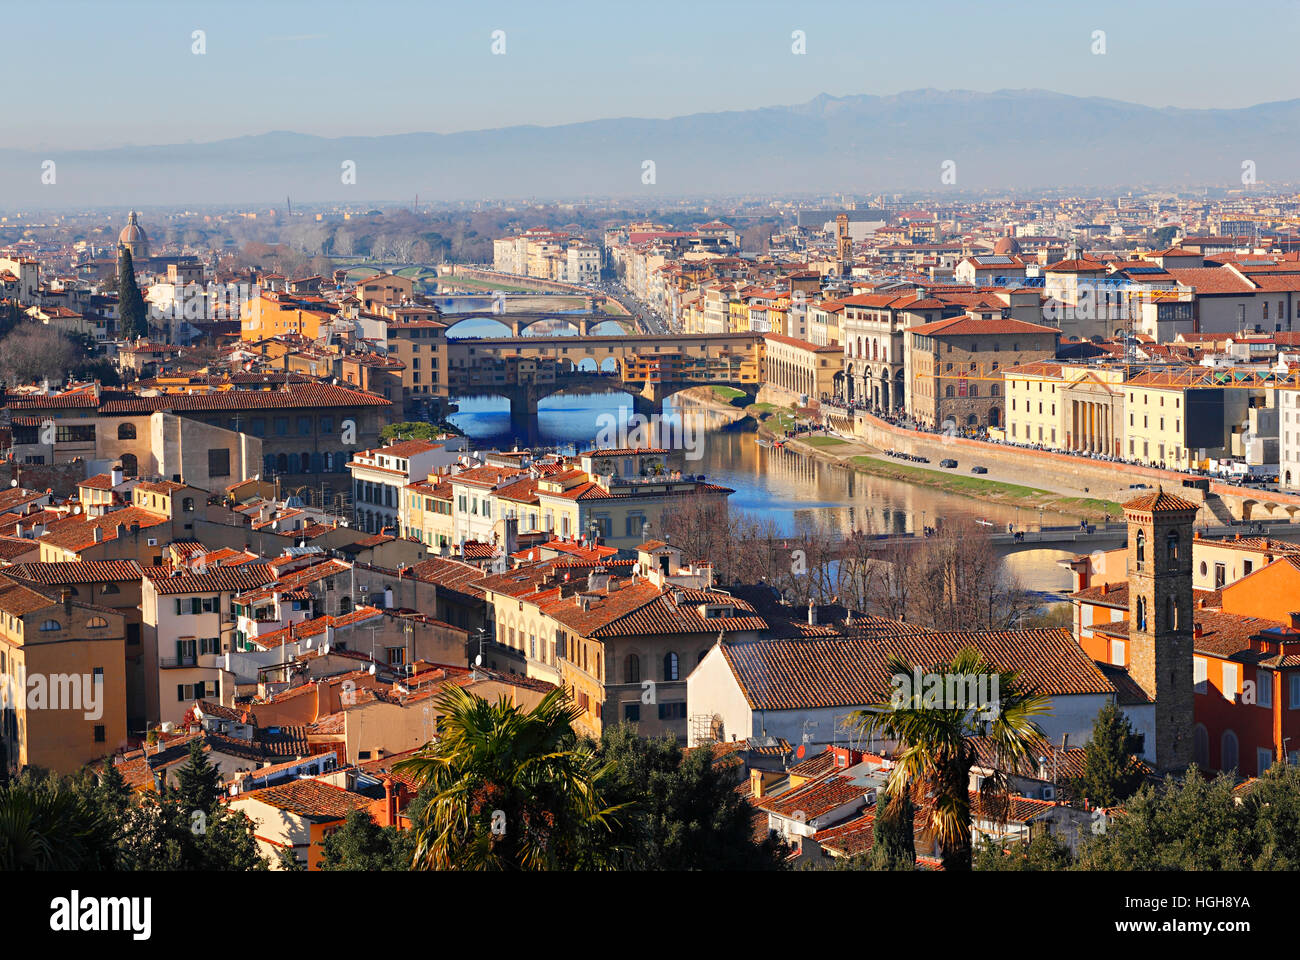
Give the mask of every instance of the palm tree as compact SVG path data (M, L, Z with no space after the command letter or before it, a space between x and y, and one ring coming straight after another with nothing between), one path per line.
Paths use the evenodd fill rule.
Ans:
M1005 772L1032 758L1033 750L1044 735L1033 718L1050 710L1050 699L1020 684L1017 671L997 671L974 646L960 649L951 661L920 671L922 676L943 679L950 676L987 678L989 688L997 690L996 700L988 705L944 702L926 706L919 690L854 713L849 720L866 735L884 737L900 744L885 792L891 798L907 791L925 811L930 834L940 843L945 870L970 870L972 855L972 814L969 787L970 770L978 759L973 737L988 738L995 768L980 786L981 805L997 819L1004 819L1009 805L1009 785ZM912 665L892 654L887 665L896 691L909 688L916 673Z
M590 748L577 746L571 723L581 714L561 688L548 693L533 709L525 711L502 698L493 704L454 685L437 696L438 738L413 757L396 763L395 770L413 775L432 795L415 820L416 846L413 866L418 869L502 870L606 869L614 867L621 852L609 838L618 822L615 814L628 805L606 806L599 786L609 767L599 765Z
M111 860L110 827L77 793L51 780L36 781L28 776L12 781L0 790L0 871L25 870L84 870L101 869Z

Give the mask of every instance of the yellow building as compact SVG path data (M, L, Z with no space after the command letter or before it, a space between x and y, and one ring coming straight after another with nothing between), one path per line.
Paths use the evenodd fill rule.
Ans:
M444 478L432 476L427 479L407 485L399 514L399 524L404 535L436 548L449 547L455 542L455 530L452 506L453 498L452 485Z
M324 335L326 328L336 320L336 314L325 305L305 307L302 301L285 295L285 299L281 300L282 295L274 292L261 291L259 296L251 298L241 305L240 319L241 325L241 340L256 341L284 335L298 335L311 339L319 339Z
M0 576L0 716L0 738L4 761L11 773L29 765L70 774L126 745L126 673L124 617L113 610L72 600L70 590L46 591Z

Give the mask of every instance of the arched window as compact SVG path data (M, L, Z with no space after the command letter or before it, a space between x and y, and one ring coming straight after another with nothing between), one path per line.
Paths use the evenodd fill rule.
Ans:
M966 422L968 426L975 426L978 422L978 417L974 414L970 414L967 418Z
M90 629L101 629L109 626L107 619L101 616L95 616L86 621L86 627Z
M348 596L342 596L339 601L339 614L345 614L351 612L352 608L352 599Z
M1179 547L1179 536L1176 531L1172 531L1168 534L1167 541L1167 555L1168 561L1171 566L1177 566Z
M680 679L679 674L679 660L678 655L674 652L665 653L663 664L664 668L663 677L665 681L675 681Z
M1209 746L1208 733L1204 725L1199 723L1194 726L1193 737L1193 759L1200 769L1209 769Z
M1238 740L1236 735L1232 730L1228 730L1223 733L1221 740L1221 756L1220 769L1226 772L1234 770L1239 766L1238 753Z
M125 477L134 477L138 475L138 464L137 457L133 454L128 454L123 455L120 459L123 472Z
M1177 606L1174 598L1171 596L1166 599L1166 629L1179 630L1178 619Z
M288 472L288 458L286 454L280 453L277 457L276 467L279 472Z
M1145 550L1146 540L1144 531L1138 530L1136 538L1136 560L1139 565L1143 564L1145 560Z
M945 397L951 398L955 396L955 388L950 385L945 388Z
M971 397L978 397L979 393L978 392L979 389L977 384L970 384L968 394Z
M639 656L632 654L625 658L624 665L624 682L628 684L640 683L640 669Z
M39 630L42 632L47 632L58 631L62 629L62 625L59 621L52 619L47 619L41 623Z
M1136 626L1138 630L1145 630L1147 613L1146 608L1146 601L1144 597L1138 597L1135 614Z
M996 384L991 385L991 396L996 397L1000 397L1000 386Z
M1000 426L1000 411L998 407L991 407L988 413L988 423L990 427L996 427Z
M119 440L133 440L137 439L137 434L135 425L128 422L120 423L117 430L117 436Z

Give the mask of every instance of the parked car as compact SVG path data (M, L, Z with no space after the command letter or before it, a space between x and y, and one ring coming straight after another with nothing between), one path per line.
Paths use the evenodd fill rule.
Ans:
M941 468L950 469L955 469L958 465L958 461L954 459L945 459L940 461Z
M988 472L987 468L983 466L977 465L971 468L971 472L974 474L987 474Z

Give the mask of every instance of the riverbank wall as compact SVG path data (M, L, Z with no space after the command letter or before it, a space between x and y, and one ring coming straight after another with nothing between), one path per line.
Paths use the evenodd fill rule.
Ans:
M1087 488L1100 496L1114 495L1135 483L1159 486L1201 506L1198 522L1225 523L1236 521L1292 522L1300 511L1300 495L1238 487L1210 480L1207 491L1182 485L1189 475L1167 470L1073 456L1066 453L996 444L963 437L952 437L918 432L895 426L862 411L855 411L851 419L834 415L832 407L821 408L833 428L882 450L892 449L938 461L945 458L957 459L963 470L973 465L997 466L1022 472L1027 485Z

